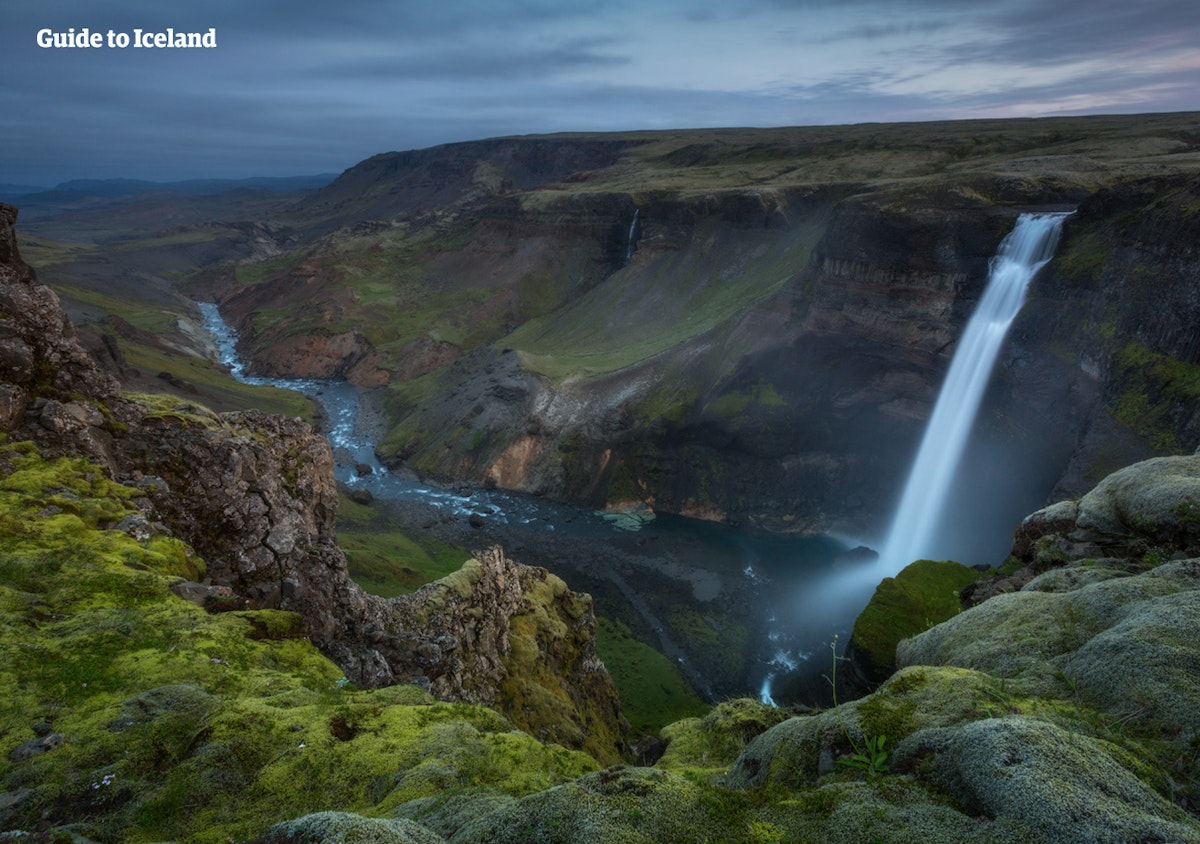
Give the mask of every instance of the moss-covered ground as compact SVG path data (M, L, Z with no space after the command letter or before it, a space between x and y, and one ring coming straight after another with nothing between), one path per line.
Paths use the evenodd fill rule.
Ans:
M352 828L355 816L413 818L427 830L454 841L974 842L1083 841L1110 825L1122 836L1157 835L1150 840L1200 841L1200 826L1182 808L1195 792L1195 741L1112 709L1094 709L1064 681L1053 694L1031 694L1028 685L962 667L907 667L866 698L802 718L750 700L677 710L681 718L662 730L667 752L655 768L600 767L594 758L535 740L495 712L467 704L437 704L415 686L359 692L307 642L298 615L250 610L211 614L171 593L173 581L202 578L205 564L178 541L162 534L140 542L115 527L136 509L137 491L109 481L99 468L82 460L44 457L31 442L0 443L0 637L0 828L26 831L14 840L46 840L70 832L98 842L223 842L255 839L276 822L331 811ZM885 736L895 752L879 774L832 763L871 736ZM640 664L643 700L669 697L657 658ZM513 629L514 665L539 648L537 621ZM519 669L500 692L539 707L555 703L531 697L533 686ZM619 626L604 624L600 649L632 650ZM675 715L661 702L638 713L645 727ZM552 578L534 603L562 595L566 585ZM1101 819L1064 827L1062 818L1086 809ZM1008 780L987 766L1010 758ZM317 814L310 829L325 828L335 816ZM452 590L471 575L465 569L446 582ZM370 525L370 513L354 510L347 517Z
M175 539L160 535L141 543L113 527L134 510L136 491L107 481L99 468L79 460L43 458L31 443L9 443L0 448L0 696L0 790L6 793L4 828L34 830L65 825L97 841L226 841L254 837L273 822L331 806L374 813L400 802L465 786L488 785L516 794L536 791L598 767L592 758L516 733L504 718L480 707L436 704L415 686L355 692L338 669L306 641L298 616L272 611L245 611L211 615L169 592L173 580L202 578L205 564ZM54 749L25 758L15 750L40 737L51 737Z
M900 640L917 634L962 611L957 592L981 576L983 572L952 561L919 560L907 566L893 578L885 578L877 587L869 603L855 621L851 643L869 666L880 675L875 679L882 679L895 670L895 649Z

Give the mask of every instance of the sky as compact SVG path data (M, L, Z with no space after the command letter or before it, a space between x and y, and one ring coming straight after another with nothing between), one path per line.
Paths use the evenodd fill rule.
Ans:
M0 32L0 183L48 185L75 178L188 179L337 173L376 153L503 135L643 129L836 124L972 118L1200 110L1200 2L1193 0L664 0L192 0L44 0L6 4ZM134 48L135 30L160 33L169 27L181 32L216 32L216 47L186 49ZM71 28L101 33L106 45L98 48L39 47L39 31L66 33ZM107 47L107 31L131 37L129 48Z

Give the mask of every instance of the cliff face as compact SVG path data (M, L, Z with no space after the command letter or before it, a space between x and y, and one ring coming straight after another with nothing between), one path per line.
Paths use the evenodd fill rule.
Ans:
M1195 284L1200 275L1200 253L1196 245L1200 230L1200 191L1194 178L1163 177L1136 181L1097 192L1084 200L1066 224L1058 258L1045 270L1014 327L1003 388L1023 402L1027 415L1055 419L1073 434L1069 460L1052 497L1078 496L1119 466L1153 454L1193 450L1200 441L1200 423L1193 384L1200 371L1200 303Z
M516 352L483 348L428 380L420 391L396 390L390 406L398 422L381 450L421 469L599 505L642 500L661 510L790 530L879 531L902 481L960 334L987 282L989 263L1019 209L968 198L894 190L849 198L784 192L732 193L648 204L639 209L633 258L577 301L499 341ZM1197 362L1194 179L1180 176L1132 182L1100 191L1029 189L1028 200L1080 208L1066 223L1059 254L1034 284L992 380L968 465L1005 465L1004 505L997 507L964 475L958 496L967 512L987 511L1000 532L1052 492L1076 493L1122 462L1200 443L1191 369ZM720 314L705 312L731 284L754 293Z
M731 191L720 194L648 202L639 208L632 259L574 303L503 338L515 350L480 349L445 370L420 394L396 390L390 407L399 422L380 449L426 471L591 503L650 502L656 509L786 530L861 529L888 509L892 490L878 479L902 477L963 324L986 283L988 262L1016 214L978 201L916 208L887 193L844 199L828 191Z
M261 373L341 377L378 389L391 426L380 456L431 474L605 506L628 504L783 531L881 533L963 327L982 291L996 247L1022 209L1080 207L1066 225L1061 253L1034 285L990 389L958 492L964 524L986 511L998 536L1050 492L1082 489L1120 462L1196 443L1187 367L1194 363L1187 279L1195 277L1194 234L1195 115L504 139L375 156L288 212L304 243L276 256L216 273L211 290L242 333L242 352ZM1006 488L986 495L970 479L1002 465Z
M97 458L107 451L108 441L104 421L95 403L115 397L118 388L115 381L99 369L76 340L72 326L63 313L57 296L48 288L38 283L31 269L21 261L14 229L17 213L14 207L0 205L0 375L0 428L18 427L54 437L62 443L75 438Z
M388 601L364 594L351 580L333 533L336 495L330 446L305 423L252 411L222 416L166 398L138 402L123 397L74 340L52 292L37 283L20 260L12 230L16 210L0 206L0 328L0 395L7 397L4 429L61 453L79 454L107 465L116 478L143 490L143 516L125 526L143 539L164 533L181 538L207 561L205 584L177 584L179 593L218 608L282 609L300 613L312 640L360 686L419 681L444 699L482 702L513 713L517 724L611 760L625 733L614 686L594 652L595 621L588 596L576 595L542 569L527 569L492 551L450 584L437 584L418 594ZM558 699L558 706L529 707L529 696Z

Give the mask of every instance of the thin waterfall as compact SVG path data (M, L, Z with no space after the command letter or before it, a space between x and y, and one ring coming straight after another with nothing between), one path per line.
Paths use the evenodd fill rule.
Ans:
M634 251L635 241L635 233L639 215L640 209L635 208L635 213L633 216L627 235L627 245L625 259L628 262L632 257Z
M913 560L938 555L934 534L946 504L945 499L960 461L1006 332L1024 303L1026 291L1033 276L1052 258L1066 213L1021 214L1012 232L1003 240L991 264L989 283L960 341L931 415L879 562L893 575Z

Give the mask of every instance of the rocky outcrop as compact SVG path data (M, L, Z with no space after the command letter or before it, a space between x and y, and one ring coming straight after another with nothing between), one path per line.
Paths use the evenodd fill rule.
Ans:
M21 260L14 230L18 209L0 204L0 427L39 435L62 446L80 447L97 460L108 457L110 433L99 403L114 399L119 389L115 380L100 369L76 340L74 330L62 310L57 296L47 287L38 282L32 270Z
M867 605L855 620L850 640L846 649L847 670L841 676L847 690L861 694L871 690L896 671L895 652L898 643L960 612L960 590L968 587L981 576L981 572L952 561L918 560L908 565L893 577L886 577L879 583Z
M479 554L463 570L412 595L386 600L365 594L349 577L345 556L336 545L333 523L337 497L330 446L305 423L252 411L215 417L199 411L174 410L149 415L120 438L120 455L129 480L145 491L155 514L207 560L209 581L227 587L255 607L290 610L303 615L311 639L361 687L418 681L441 698L493 705L531 733L613 759L627 731L612 682L594 650L595 620L589 596L574 593L543 569L524 567L507 559L498 549Z
M365 594L351 579L333 531L337 496L330 445L306 423L253 411L222 415L166 397L143 403L128 400L78 345L52 291L38 284L20 260L13 232L15 210L0 205L0 392L6 411L1 427L53 451L85 456L108 466L116 478L141 490L143 514L123 530L144 540L166 532L188 543L207 563L207 589L181 590L218 609L279 609L299 613L313 642L338 663L353 682L364 687L418 681L444 699L480 702L511 712L516 723L547 738L591 750L599 758L614 759L627 731L612 682L594 650L595 621L589 597L573 593L544 570L521 567L496 550L483 554L464 571L417 594L388 601Z
M1014 532L1009 573L989 575L966 587L960 595L964 606L973 606L999 595L1026 589L1043 588L1050 574L1056 582L1080 584L1100 572L1134 573L1170 559L1200 556L1200 455L1151 458L1112 473L1078 501L1069 500L1050 505L1026 517ZM1076 568L1086 561L1094 570L1086 575Z

